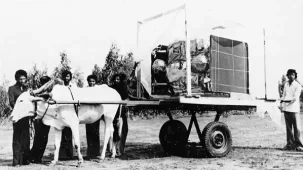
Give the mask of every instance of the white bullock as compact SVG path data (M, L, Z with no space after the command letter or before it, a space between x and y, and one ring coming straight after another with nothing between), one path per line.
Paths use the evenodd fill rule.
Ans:
M109 141L112 147L112 157L115 157L116 151L115 144L113 144L113 121L119 105L117 104L81 104L78 110L78 116L73 104L58 104L50 105L41 97L37 97L30 95L30 92L24 92L17 99L12 115L13 122L16 122L22 118L28 116L33 116L35 112L35 102L37 102L36 118L43 118L42 120L44 124L54 127L55 133L55 150L53 164L58 163L59 150L61 141L62 131L63 127L70 127L74 138L75 147L78 153L78 166L83 162L83 158L80 152L80 147L79 124L90 124L100 119L103 114L105 125L104 134L104 142L101 159L104 159L107 145ZM61 100L70 101L75 100L79 100L83 101L87 100L92 101L114 101L118 102L121 101L121 97L117 91L105 85L98 86L87 88L71 88L71 92L66 86L58 85L54 85L52 91L52 99L56 101ZM54 81L53 80L39 89L34 93L45 90L47 86L53 85Z

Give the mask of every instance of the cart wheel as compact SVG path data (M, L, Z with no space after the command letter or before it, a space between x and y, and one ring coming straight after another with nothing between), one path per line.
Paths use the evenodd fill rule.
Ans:
M232 138L231 133L227 125L221 122L210 122L204 129L202 133L202 138L203 136L204 141L202 141L202 145L205 149L206 150L206 154L211 157L223 157L227 155L231 149L232 147Z
M184 153L186 142L187 144L187 129L184 124L180 121L176 120L170 120L166 122L161 128L159 135L160 142L164 150L170 154L175 155L180 155Z

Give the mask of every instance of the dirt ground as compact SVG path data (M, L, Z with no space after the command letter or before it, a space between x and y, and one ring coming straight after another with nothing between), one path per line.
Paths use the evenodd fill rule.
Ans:
M161 126L169 119L166 117L157 118L150 120L146 120L138 119L129 121L129 133L126 148L126 154L120 158L112 159L107 155L106 159L99 163L95 160L86 160L79 169L126 169L135 170L182 169L229 169L227 170L237 169L303 169L303 152L287 151L280 150L285 144L285 125L279 127L272 122L267 115L263 120L257 116L239 115L233 115L226 118L221 118L221 121L226 123L231 130L233 139L233 149L225 158L206 158L200 146L189 145L187 153L185 157L171 156L164 152L159 142L159 133ZM52 130L51 130L46 152L44 153L43 164L33 164L16 168L11 166L12 158L12 126L2 126L0 129L0 169L29 169L27 170L54 169L62 170L69 169L76 169L77 161L76 153L73 161L60 161L58 165L52 166L47 165L53 159L54 143L54 135ZM86 145L85 126L80 124L81 142L81 151L84 156L86 155ZM201 130L206 124L214 119L213 115L198 116ZM195 128L191 130L190 142L198 142L198 137ZM181 118L176 118L188 126L190 117L185 117ZM103 143L103 123L101 123L100 133L101 131L101 146Z

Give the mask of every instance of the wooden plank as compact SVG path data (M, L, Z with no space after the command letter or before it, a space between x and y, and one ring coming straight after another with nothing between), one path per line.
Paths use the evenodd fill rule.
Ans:
M69 101L63 101L57 100L59 101L50 101L47 103L52 104L81 104L79 105L84 104L89 104L93 105L102 104L127 104L127 101L83 101L79 100Z
M166 98L155 100L143 100L145 99L140 100L112 101L83 101L79 100L71 101L49 101L49 104L93 104L91 105L98 104L121 104L129 106L151 105L160 105L179 104L177 103L186 104L204 105L209 106L257 106L258 102L257 100L246 100L242 99L240 100L228 98L214 97L187 98L187 97L180 96L178 97L170 98Z
M127 101L127 106L133 106L148 105L160 105L160 101L159 100L155 101L149 101L140 100L136 101Z
M205 105L222 106L257 106L257 101L253 100L238 100L229 98L213 97L208 97L192 98L180 97L180 98L179 102L185 104L190 104Z
M47 103L52 104L84 104L89 104L93 105L102 104L121 104L129 106L147 105L159 105L160 103L160 101L159 100L151 101L138 100L138 101L106 101L83 101L79 100L69 101L61 101L57 100L59 101L50 101Z

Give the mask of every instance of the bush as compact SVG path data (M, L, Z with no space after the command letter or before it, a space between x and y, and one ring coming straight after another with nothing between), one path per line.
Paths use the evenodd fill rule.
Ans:
M3 87L0 86L0 123L1 125L10 114L12 110L10 106L9 107L8 99L8 95L6 91Z

